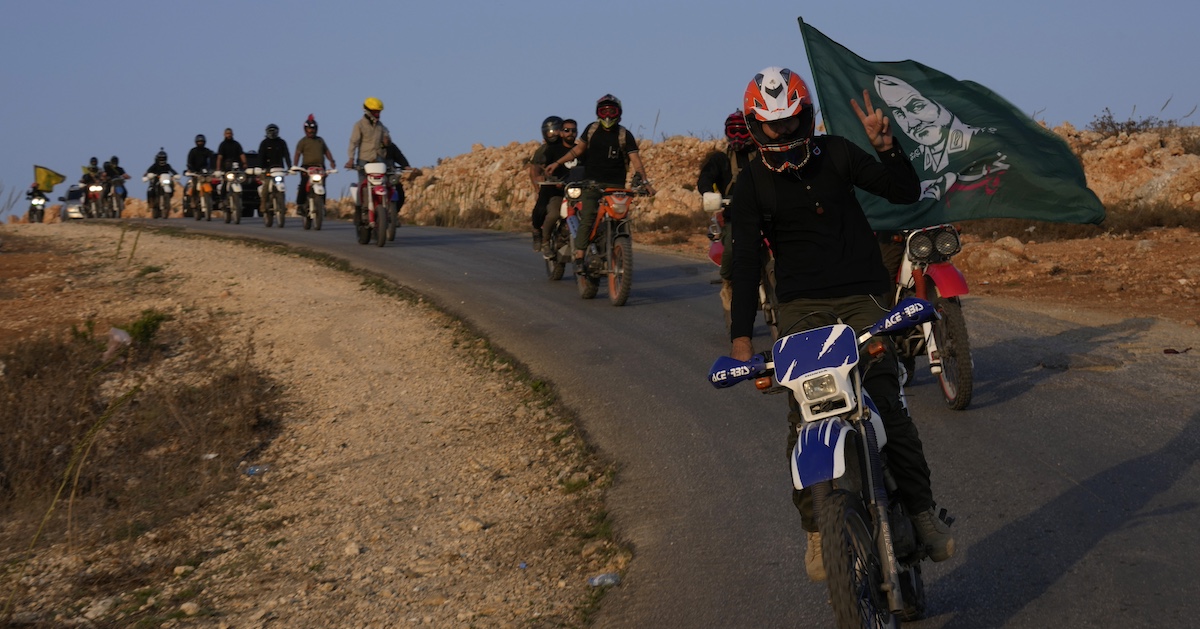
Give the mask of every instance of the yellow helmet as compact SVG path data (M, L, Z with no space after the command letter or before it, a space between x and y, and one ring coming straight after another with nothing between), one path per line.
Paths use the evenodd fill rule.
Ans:
M382 111L384 108L382 101L377 98L373 97L368 97L364 102L363 108L376 111Z

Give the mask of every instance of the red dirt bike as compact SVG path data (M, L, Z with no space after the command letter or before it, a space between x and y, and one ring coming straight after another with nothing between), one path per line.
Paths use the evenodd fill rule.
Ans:
M354 221L359 244L368 244L374 236L377 246L382 247L387 241L394 240L396 227L398 223L396 195L395 189L399 184L399 173L381 162L372 162L361 165L365 175L363 185L351 185L351 196L356 200Z
M586 189L599 191L601 195L595 222L590 226L579 225L578 228L589 228L589 241L582 260L574 262L579 294L584 299L593 299L597 293L601 277L607 276L610 302L615 306L624 306L631 292L633 276L632 244L629 213L633 197L647 195L646 182L635 182L633 188L607 188L590 181L567 184L566 194L569 199L578 200ZM576 229L572 229L573 240Z
M969 292L965 277L950 261L961 249L958 230L948 223L924 228L902 231L893 237L894 243L904 242L904 254L897 273L894 305L908 296L931 302L941 317L936 320L928 322L895 339L898 355L906 373L901 375L901 383L907 385L914 375L916 357L926 355L931 373L937 377L947 406L954 410L964 410L970 403L973 391L973 362L968 334L960 297Z
M763 314L763 318L771 333L772 340L778 339L779 334L777 315L778 302L775 291L774 260L768 244L764 238L760 284L759 289L759 309ZM710 241L708 256L719 268L724 252L724 247L722 239L725 227L723 215L724 210L731 200L715 192L703 193L703 209L712 214L707 235ZM723 286L721 295L727 332L731 324L730 304L732 295L723 281Z

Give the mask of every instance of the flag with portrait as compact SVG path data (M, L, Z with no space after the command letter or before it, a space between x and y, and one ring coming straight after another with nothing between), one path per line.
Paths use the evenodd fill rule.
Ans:
M873 62L863 59L799 19L800 26L826 131L849 139L870 152L871 148L850 100L861 100L864 88L870 93L873 105L889 117L892 132L910 158L921 181L921 200L910 206L895 206L875 196L858 191L859 200L876 230L905 229L980 218L1012 218L1071 223L1100 223L1105 217L1105 207L1087 185L1082 165L1063 140L988 88L972 81L961 81L915 61Z

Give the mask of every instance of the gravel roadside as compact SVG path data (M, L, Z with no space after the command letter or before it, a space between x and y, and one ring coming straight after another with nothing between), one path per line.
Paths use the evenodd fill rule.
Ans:
M46 539L24 566L12 619L25 625L261 627L508 626L537 627L582 626L601 593L586 584L589 576L622 570L631 556L613 540L603 513L603 496L613 469L589 452L573 423L543 383L531 382L513 362L492 352L485 341L424 302L302 254L218 240L147 232L126 232L119 261L113 259L123 232L109 225L10 225L22 237L51 238L89 273L62 273L65 288L43 308L71 309L55 321L94 317L99 330L150 307L179 317L221 317L229 344L254 339L256 362L286 391L281 432L253 462L267 467L266 473L243 477L238 489L207 510L129 541L85 549ZM80 597L79 578L186 557L194 559L166 569L153 589L94 588ZM149 266L162 276L152 289L122 289ZM5 549L10 562L20 549Z

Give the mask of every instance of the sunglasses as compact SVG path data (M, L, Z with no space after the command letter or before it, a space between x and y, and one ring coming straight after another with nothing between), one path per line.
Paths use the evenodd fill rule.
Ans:
M565 134L572 133L570 134L577 133L577 128L562 128L561 133Z

